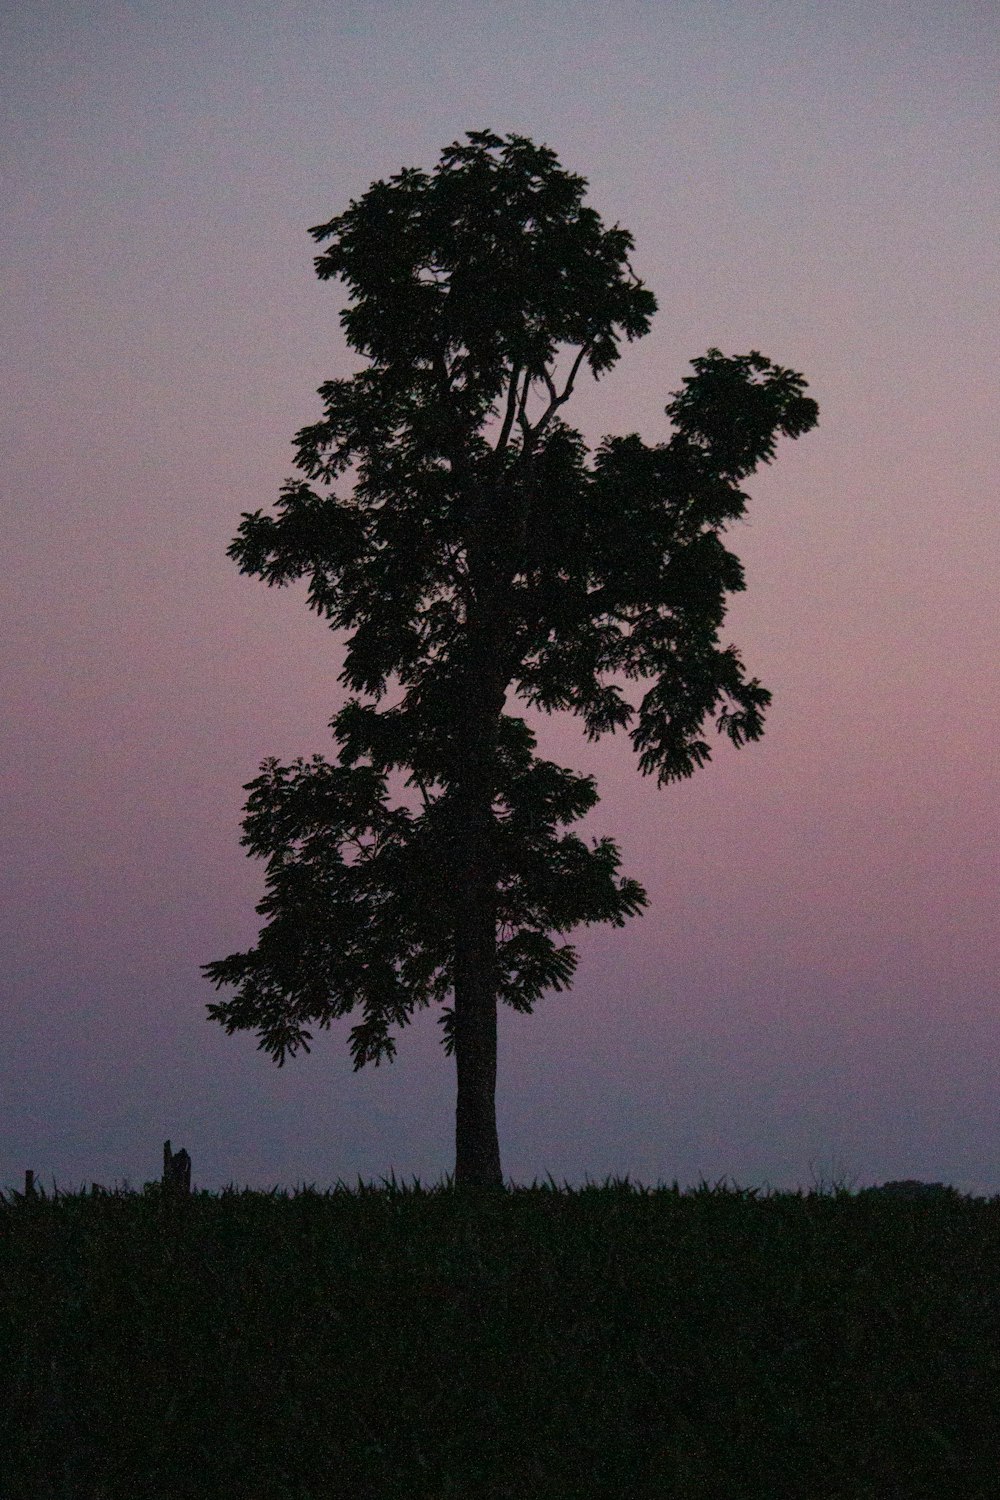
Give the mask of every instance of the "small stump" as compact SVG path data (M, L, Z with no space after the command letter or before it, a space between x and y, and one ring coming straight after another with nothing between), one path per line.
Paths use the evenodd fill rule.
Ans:
M176 1152L171 1152L171 1144L169 1140L164 1143L162 1187L165 1195L175 1199L186 1197L190 1194L191 1160L188 1152L182 1148Z

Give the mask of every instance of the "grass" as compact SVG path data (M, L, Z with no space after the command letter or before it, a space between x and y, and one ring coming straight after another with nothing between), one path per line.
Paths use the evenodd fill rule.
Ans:
M154 1183L139 1191L0 1197L1 1496L6 1500L211 1500L299 1500L401 1496L408 1500L570 1500L587 1497L723 1500L995 1499L1000 1493L1000 1200L967 1199L950 1190L929 1201L893 1201L844 1189L763 1195L727 1186L641 1189L625 1180L561 1191L554 1183L484 1194L395 1184L376 1187L199 1193L174 1202Z

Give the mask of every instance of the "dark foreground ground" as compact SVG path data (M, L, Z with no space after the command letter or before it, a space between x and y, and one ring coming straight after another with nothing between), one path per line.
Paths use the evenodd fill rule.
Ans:
M1000 1203L945 1194L913 1203L846 1191L766 1195L726 1188L636 1190L628 1181L570 1191L551 1185L483 1194L396 1186L282 1194L200 1192L174 1201L153 1184L138 1192L0 1198L0 1497L4 1500L316 1500L399 1496L409 1500L571 1500L575 1497L662 1497L666 1500L949 1500L1000 1500Z

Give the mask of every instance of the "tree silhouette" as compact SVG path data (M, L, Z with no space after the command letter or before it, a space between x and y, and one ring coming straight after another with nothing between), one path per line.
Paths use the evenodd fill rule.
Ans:
M702 729L709 718L737 745L760 737L769 693L745 672L735 648L717 643L727 594L744 588L742 568L719 535L746 507L740 482L773 456L778 434L797 437L817 422L803 378L756 353L730 358L711 348L665 409L674 426L669 441L648 447L637 435L606 438L593 455L560 416L585 365L597 378L618 361L620 340L644 335L657 303L629 265L632 237L583 203L586 180L562 169L553 151L522 136L476 131L447 148L432 173L410 168L374 185L343 214L309 231L325 249L314 261L320 279L341 278L349 295L341 326L367 368L322 386L323 419L297 433L297 478L284 484L275 516L245 513L229 552L243 571L280 586L307 576L309 606L350 637L341 680L353 694L331 721L340 763L266 760L247 789L242 843L267 862L267 894L256 909L268 919L254 949L202 966L215 987L236 986L235 996L207 1007L228 1032L252 1030L279 1065L334 1018L364 1010L349 1036L355 1069L396 1053L390 1028L406 1025L415 1007L441 1001L445 1051L457 1059L456 1185L502 1186L495 1112L497 999L527 1014L544 991L570 985L577 954L561 938L579 923L622 923L648 903L637 881L620 877L617 844L563 832L598 802L594 780L537 757L531 729L505 709L509 692L542 709L580 714L589 738L627 729L644 774L657 772L659 785L688 776L711 757ZM391 803L387 777L403 772L412 796ZM636 707L624 696L622 680L651 680Z

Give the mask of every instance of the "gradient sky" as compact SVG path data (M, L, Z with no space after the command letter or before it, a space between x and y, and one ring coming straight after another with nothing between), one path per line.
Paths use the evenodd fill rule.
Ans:
M248 1033L228 1038L204 1013L215 994L198 965L255 943L265 870L238 845L244 790L264 756L330 755L343 645L305 606L305 584L281 592L240 574L225 554L243 511L270 507L292 466L292 434L319 414L318 385L359 365L339 334L340 286L315 279L308 230L403 164L433 167L443 147L472 128L528 133L589 179L593 206L635 234L634 263L661 303L651 331L601 383L584 382L564 414L595 443L605 431L668 437L664 406L695 355L756 349L806 374L821 423L752 482L749 518L729 534L748 574L722 632L775 695L763 740L662 791L638 773L627 738L588 745L573 718L538 719L542 751L597 776L602 796L584 831L615 836L652 905L624 929L578 929L578 983L525 1018L501 1006L497 1106L506 1179L728 1181L779 1188L913 1176L1000 1194L1000 1004L997 943L998 686L998 10L991 0L748 0L345 2L53 3L3 7L3 464L0 1185L141 1182L159 1175L163 1139L189 1148L197 1185L439 1179L454 1165L454 1069L430 1010L399 1036L396 1063L352 1073L346 1018L280 1072Z

